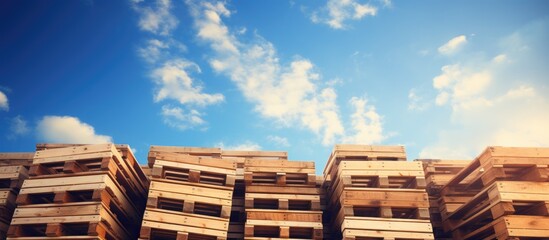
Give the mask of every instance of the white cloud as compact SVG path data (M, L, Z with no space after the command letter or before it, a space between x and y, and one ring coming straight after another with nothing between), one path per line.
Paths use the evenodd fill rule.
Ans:
M207 94L202 92L202 87L196 85L190 75L190 72L200 72L198 65L188 61L180 59L176 59L167 62L162 66L153 71L152 75L159 88L156 92L154 98L156 102L157 102L167 99L172 99L177 101L181 104L194 104L204 106L218 103L224 101L224 96L221 94Z
M368 104L367 99L354 97L348 102L355 108L355 112L351 115L352 121L352 133L342 139L344 143L361 144L372 144L379 143L388 137L383 134L382 118L376 111L375 107Z
M425 102L423 98L418 92L415 88L411 88L409 92L408 97L409 102L408 103L408 110L417 111L422 111L426 110L429 106L430 105L426 102Z
M485 69L477 70L462 66L458 64L442 66L442 73L439 75L433 78L433 87L439 91L435 101L436 105L441 106L450 102L454 108L468 108L480 105L490 104L490 102L479 96L488 89L492 81L492 74L490 70Z
M11 133L10 137L15 138L16 136L20 136L28 134L30 131L30 130L27 124L27 121L23 119L20 115L18 115L11 120L11 125L10 127Z
M225 145L225 143L221 142L215 144L215 146L224 150L228 150L245 151L256 151L261 150L261 146L258 144L254 142L249 141L245 141L244 143L233 145Z
M255 104L255 108L262 116L274 119L285 125L290 125L296 122L314 132L322 135L323 143L327 145L332 144L338 136L343 135L344 129L339 118L339 111L335 102L338 94L331 88L319 89L319 74L314 70L314 66L309 60L297 58L287 66L281 64L271 43L257 36L253 44L246 44L237 40L234 34L230 33L226 25L222 22L221 17L231 15L221 2L215 5L208 3L195 3L187 1L191 8L198 34L199 39L209 44L216 54L209 61L214 70L229 77L239 88L247 100Z
M424 148L420 153L420 158L472 158L476 156L487 146L549 146L549 128L547 124L549 120L549 98L546 94L549 90L547 79L549 71L542 63L549 61L548 56L542 53L547 51L546 41L549 37L548 21L530 23L521 29L500 41L500 51L496 57L480 59L469 57L455 60L463 64L453 64L443 67L441 74L433 79L433 88L439 93L436 101L437 105L451 105L451 111L450 122L439 132L435 141ZM467 56L477 56L481 54L467 54Z
M323 23L334 29L345 29L346 27L345 22L349 20L359 20L367 16L375 16L378 11L378 7L372 5L368 3L362 3L358 0L328 0L327 5L320 9L314 12L311 17L311 21L315 23ZM384 6L390 6L390 1L383 1Z
M290 145L288 139L284 137L270 135L266 137L269 141L274 143L279 146L284 147L289 147Z
M450 55L456 52L462 48L467 42L467 39L465 35L462 35L455 37L450 40L446 43L440 47L438 48L438 52L445 55Z
M161 113L164 119L164 123L169 126L183 130L191 128L202 125L206 123L202 118L202 114L196 110L192 109L187 112L179 107L172 107L167 105L163 105Z
M141 30L150 32L152 33L166 36L171 34L171 32L177 27L178 23L177 19L170 11L172 7L171 0L157 0L154 2L154 6L141 6L143 1L133 1L132 4L133 8L139 13L140 13L139 26Z
M73 143L86 144L105 143L112 142L112 137L105 135L96 134L94 128L88 124L80 121L78 118L69 116L45 116L38 122L37 131L40 139L47 142L58 143Z
M8 111L9 109L9 105L7 96L1 91L0 92L0 110Z

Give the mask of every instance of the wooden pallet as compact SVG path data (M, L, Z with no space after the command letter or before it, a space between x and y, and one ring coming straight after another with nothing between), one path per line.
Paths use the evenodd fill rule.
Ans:
M346 217L342 225L342 229L343 239L366 239L370 238L379 239L434 239L431 225L429 220L403 219L379 218L353 217Z
M28 237L64 237L69 238L87 236L97 236L103 239L131 239L130 234L123 225L128 225L117 220L109 208L100 203L82 202L84 203L56 204L46 204L23 206L19 206L15 211L8 233L8 239L18 239Z
M291 210L308 210L317 211L321 210L320 203L320 196L316 195L294 194L286 194L264 193L253 193L247 192L245 198L245 205L246 209L268 209Z
M7 152L3 153L0 153L0 166L29 166L32 164L32 160L34 156L34 152Z
M515 240L538 239L540 240L549 238L549 217L543 216L529 216L512 215L508 216L504 216L484 225L479 228L465 234L461 232L454 232L454 239L472 240L481 239L491 239L504 240L511 239Z
M116 205L124 214L119 213L118 217L127 217L121 220L128 219L135 223L139 222L140 216L143 206L136 205L136 200L130 198L113 178L107 174L101 175L69 176L54 178L40 179L27 179L24 184L17 199L18 205L46 204L51 203L83 202L88 201L101 201L107 206Z
M323 171L325 179L330 180L329 173L335 172L341 160L356 161L406 161L406 155L404 147L400 146L382 146L360 145L352 145L338 144L340 145L335 145L333 150Z
M441 190L441 195L449 195L469 191L478 191L498 180L531 181L543 182L544 181L549 181L549 148L522 148L500 147L488 147L485 151L451 179Z
M26 167L19 165L15 166L0 166L0 188L17 190L20 189L25 179L28 178L28 171Z
M118 152L122 160L130 167L132 171L129 171L136 177L134 178L138 179L140 183L141 181L143 186L148 186L148 177L143 170L132 151L130 146L126 144L114 144L114 146ZM79 147L88 145L86 144L68 144L46 143L40 143L36 145L36 151L43 151L43 150L73 147Z
M140 238L146 239L150 238L150 232L154 229L158 229L169 230L186 233L190 233L210 236L214 236L220 238L226 238L229 224L228 219L198 214L191 214L162 209L152 208L147 208L144 215L141 231Z
M425 175L427 192L431 195L438 195L441 188L445 185L460 171L465 167L473 161L469 160L452 160L430 159L417 159L413 161L421 162L423 165Z
M186 155L203 157L220 158L222 152L220 148L212 148L190 147L168 146L151 146L149 150L148 159L148 165L152 168L157 157L157 154L162 153L172 153L182 155Z
M148 179L144 174L138 164L133 165L122 157L116 148L114 144L98 144L94 145L86 145L61 148L53 148L36 152L30 171L30 174L36 177L44 176L45 177L52 174L73 174L82 172L84 174L96 171L110 171L126 189L125 191L130 194L136 193L131 199L143 199L146 195L146 191L148 184Z
M248 220L245 226L245 239L279 239L277 238L285 239L289 238L296 239L322 239L323 232L322 229L322 223L320 222L284 221L262 220Z
M236 178L236 163L234 159L220 160L221 159L198 157L194 156L160 152L156 154L155 162L150 175L156 179L167 179L174 180L223 186L234 186Z
M149 165L151 169L151 180L147 205L140 234L140 239L227 239L231 214L233 192L235 191L237 158L227 159L221 159L221 149L152 146L149 155Z
M536 182L497 181L493 184L478 194L447 217L444 221L444 227L446 230L459 231L461 235L476 229L504 215L526 215L549 216L549 182L540 183Z
M382 161L372 162L348 161L342 161L339 165L335 173L330 173L331 181L326 186L330 198L335 199L340 198L345 188L351 187L372 188L416 189L424 189L426 185L422 165L418 162L386 162Z
M260 159L247 159L244 164L244 181L247 186L254 185L258 185L271 186L275 185L282 186L307 186L316 187L316 182L315 167L314 162L296 161L290 161L284 160L276 161Z

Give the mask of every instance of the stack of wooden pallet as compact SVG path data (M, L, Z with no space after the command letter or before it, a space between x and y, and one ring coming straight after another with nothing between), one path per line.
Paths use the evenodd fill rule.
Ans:
M64 147L60 145L36 152L29 173L30 177L24 183L16 201L17 205L8 233L8 239L133 239L137 237L141 217L146 197L148 180L143 174L139 166L127 160L129 158L135 159L128 147L124 158L112 143Z
M32 159L35 153L0 153L0 239L5 239L12 217L16 204L16 198L22 185L24 180L28 177L28 168L32 162Z
M430 159L417 159L416 161L423 163L427 187L426 189L429 196L429 201L430 205L429 212L435 238L439 240L449 240L453 237L442 229L442 217L439 209L440 189L452 178L460 171L472 161L470 160L452 160Z
M356 239L434 239L428 211L429 203L427 194L425 190L425 180L422 164L418 162L406 162L406 155L403 147L354 145L336 145L329 159L324 172L327 190L329 197L328 207L335 238Z
M232 202L236 173L236 161L221 158L221 150L217 148L198 148L151 146L149 154L149 165L152 169L151 174L151 180L146 210L144 216L140 235L140 239L227 239Z
M549 148L528 148L488 147L485 151L447 183L441 190L441 197L456 196L472 196L454 210L443 213L443 226L445 230L451 231L455 239L549 239Z
M320 206L320 189L317 184L314 162L278 160L256 158L254 159L246 159L244 166L244 179L246 187L245 200L246 215L245 234L245 239L285 239L289 238L300 239L323 239L322 212Z
M235 160L237 164L237 172L234 192L233 193L233 202L230 222L229 227L228 239L244 239L244 228L246 220L245 201L245 195L246 187L244 181L244 165L247 159L273 159L271 160L287 159L287 152L275 151L245 151L223 150L222 153L222 158Z

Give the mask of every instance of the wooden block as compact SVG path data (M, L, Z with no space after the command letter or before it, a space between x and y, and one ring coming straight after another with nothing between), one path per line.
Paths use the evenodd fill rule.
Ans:
M290 227L286 226L281 226L279 231L280 231L279 236L281 238L289 238L290 236Z
M188 240L189 238L189 234L185 232L179 232L178 231L176 240Z
M51 237L63 236L62 235L62 227L60 223L50 223L52 224L47 224L47 226L45 232L46 236Z
M200 171L194 170L190 169L192 170L189 170L189 182L193 182L198 183L200 182Z
M288 199L279 199L278 204L278 209L283 210L287 210L289 205L287 204L289 203Z
M392 211L390 207L381 207L380 210L380 217L385 218L392 218L393 216Z
M183 207L183 212L188 213L193 213L194 209L194 203L195 205L194 201L185 201Z

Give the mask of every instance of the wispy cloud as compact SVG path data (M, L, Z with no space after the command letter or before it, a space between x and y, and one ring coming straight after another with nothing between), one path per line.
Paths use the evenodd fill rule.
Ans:
M323 83L313 63L307 59L297 56L288 64L281 63L277 55L275 47L270 42L255 34L252 42L243 42L238 39L238 33L229 29L222 19L230 17L232 13L228 10L223 2L198 2L187 0L186 4L190 7L199 40L209 45L214 53L208 60L214 71L230 78L238 87L247 100L255 104L255 110L263 116L277 121L285 126L301 126L321 136L323 145L328 145L347 137L340 116L339 108L336 102L337 96L335 89ZM375 112L375 108L368 107L366 116L370 117ZM365 135L354 138L364 142ZM368 138L376 140L381 139L376 135ZM352 124L353 128L362 126ZM362 100L351 100L357 103Z
M175 59L166 62L160 67L154 70L152 74L154 80L159 87L156 92L154 98L156 103L157 102L168 99L175 100L181 104L194 104L204 106L218 103L224 101L224 96L221 94L208 94L202 92L202 87L195 85L195 81L190 75L191 72L195 72L200 73L200 68L195 63L180 59Z
M26 135L30 132L30 128L28 127L27 122L22 116L19 115L11 119L10 128L11 133L8 136L9 139L14 139L20 136L22 136Z
M338 108L335 102L337 96L333 88L319 88L319 74L314 70L314 66L309 60L298 57L288 65L284 66L280 63L273 45L269 42L256 35L253 44L241 43L222 21L221 17L229 17L231 13L225 7L223 3L196 2L186 1L191 8L197 30L199 39L209 44L216 54L209 61L214 71L226 75L235 83L246 98L255 104L256 111L267 117L276 119L282 124L287 125L297 122L303 126L323 136L323 143L328 144L332 143L336 136L343 134L343 127L339 118Z
M183 130L206 124L206 122L202 117L204 107L222 102L224 101L224 96L219 93L208 94L204 92L204 88L194 76L201 73L200 67L195 63L184 58L182 53L186 51L186 46L180 42L171 37L171 33L177 26L179 21L171 12L173 7L171 0L156 0L152 6L148 6L142 1L134 0L131 5L140 15L139 25L141 30L152 33L154 37L146 41L144 45L138 49L138 53L152 68L150 75L155 83L154 98L154 102L164 102L161 113L164 123L172 127ZM173 106L176 102L179 106Z
M290 144L287 138L278 136L268 135L267 138L270 142L272 142L278 146L285 147L289 147L290 145Z
M250 141L246 141L244 142L239 144L231 145L227 145L223 142L218 142L220 143L215 144L215 146L224 150L231 150L250 151L255 151L260 150L262 149L260 145L254 142Z
M433 78L433 88L438 94L435 101L438 106L451 108L451 121L444 129L439 131L436 141L422 149L419 157L426 158L470 158L475 156L485 147L491 145L518 146L549 146L549 129L546 124L549 120L549 112L544 110L549 108L549 97L545 94L549 88L547 81L549 70L538 63L545 62L549 60L543 52L547 52L546 38L549 39L548 21L533 22L499 41L500 53L492 57L482 59L467 57L454 60L459 63L449 64L443 67L440 74ZM480 54L469 54L466 56L477 56Z
M449 55L453 54L460 50L467 42L467 39L465 35L460 35L451 39L443 45L438 48L438 51L440 54Z
M94 127L86 123L80 121L78 118L70 116L44 116L38 123L37 127L38 137L43 141L55 143L76 143L89 144L113 142L112 137L105 135L96 134Z
M142 6L145 5L144 1L134 0L132 2L133 7L140 15L138 23L141 30L150 32L154 34L163 35L165 36L170 35L173 30L177 27L179 22L177 18L171 13L172 4L171 0L157 0L152 4L148 6Z
M186 112L185 110L179 107L175 107L164 105L161 113L164 119L164 122L169 126L180 129L180 130L184 130L198 126L204 125L206 122L202 118L202 114L196 110L192 109Z
M310 18L312 22L325 24L334 29L346 29L347 27L346 21L357 21L369 16L375 16L378 12L380 7L391 7L391 1L387 0L383 1L379 4L375 5L371 1L349 0L328 0L325 6L313 12Z
M9 109L9 105L7 96L1 91L0 92L0 110L8 111Z

